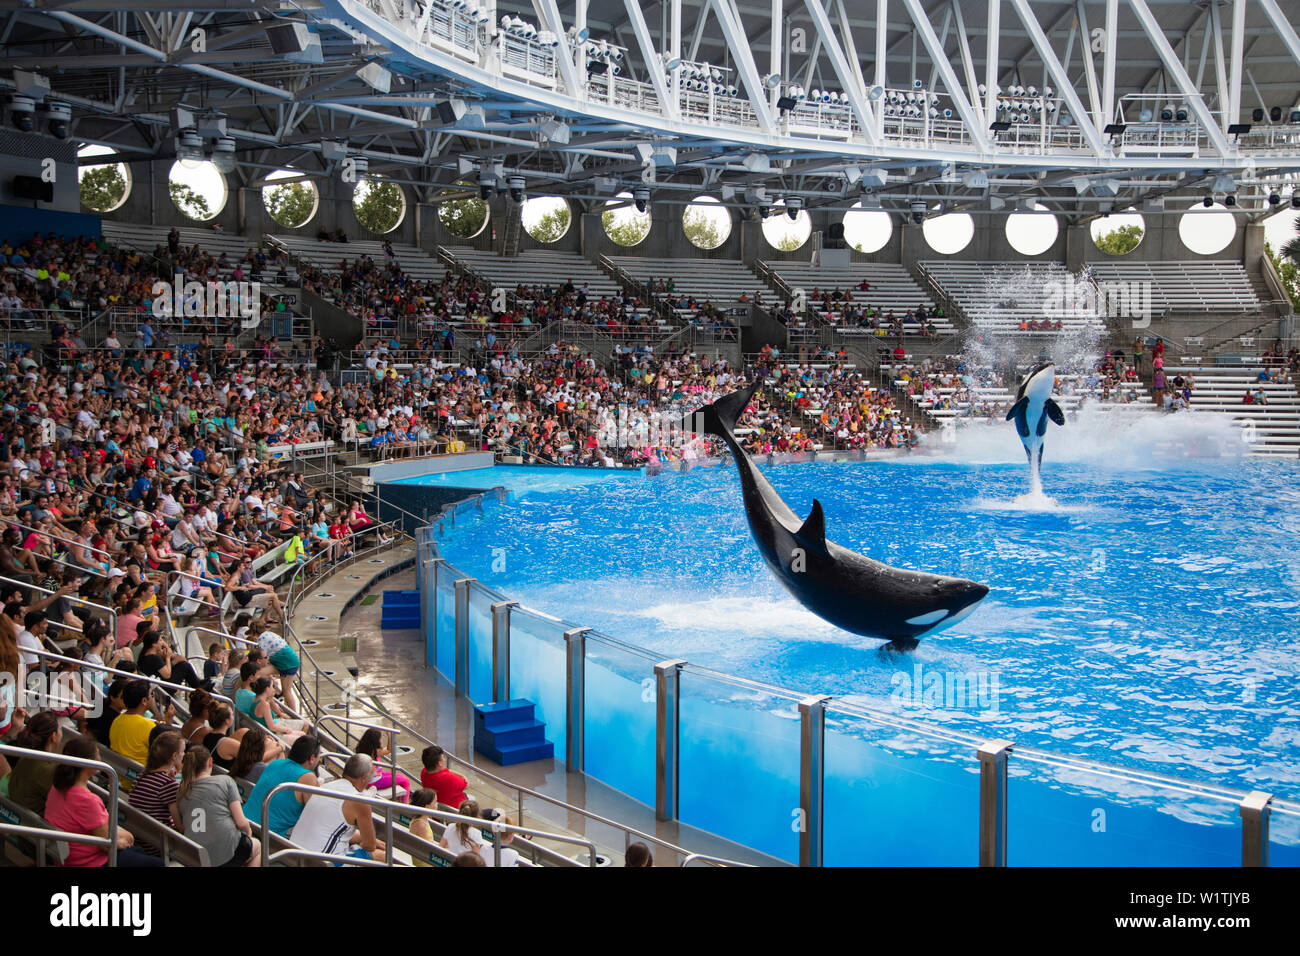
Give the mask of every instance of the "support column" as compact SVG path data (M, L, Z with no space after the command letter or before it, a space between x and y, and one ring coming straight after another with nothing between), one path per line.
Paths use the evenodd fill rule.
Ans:
M570 772L580 772L584 771L585 687L585 635L591 628L581 627L566 631L563 635L566 647L566 769Z
M1006 867L1007 819L1007 759L1013 747L1011 742L1003 740L993 740L980 745L976 751L980 764L979 863L981 867Z
M457 697L468 696L468 672L469 586L477 580L473 578L462 578L454 581L455 607L455 630L454 677L455 693Z
M679 706L680 672L687 662L678 658L657 663L654 668L656 679L656 819L662 821L676 820L678 812L679 769Z
M800 750L800 807L803 817L800 833L800 866L819 867L823 865L824 741L825 705L831 698L827 696L810 696L798 703L801 725Z
M1239 809L1242 820L1242 867L1268 867L1269 823L1272 795L1261 791L1253 791L1242 800Z
M518 605L518 601L502 601L491 604L492 626L492 655L493 703L501 703L510 700L510 638L511 608Z

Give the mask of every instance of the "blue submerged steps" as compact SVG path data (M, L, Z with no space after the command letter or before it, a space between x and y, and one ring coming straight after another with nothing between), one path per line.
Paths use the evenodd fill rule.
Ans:
M544 738L545 724L534 717L534 703L526 698L475 707L474 748L476 752L488 757L503 767L531 761L554 758L553 744Z
M384 590L381 611L381 629L418 629L420 625L420 592L416 590Z

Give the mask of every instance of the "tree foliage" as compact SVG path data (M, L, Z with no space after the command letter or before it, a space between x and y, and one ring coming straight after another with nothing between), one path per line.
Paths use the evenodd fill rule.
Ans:
M81 203L88 208L97 212L105 212L116 208L125 196L127 187L120 165L113 164L87 168L80 174L79 189Z
M683 231L687 237L696 247L706 250L716 249L727 239L716 218L705 209L688 206L682 216Z
M487 202L475 196L441 202L438 206L438 216L444 227L454 236L467 239L477 235L486 223L489 213ZM471 183L461 181L457 183L454 192L476 189Z
M1102 234L1096 238L1095 243L1098 249L1109 254L1118 255L1127 254L1139 245L1144 235L1143 227L1136 224L1127 224Z
M1300 235L1284 244L1282 254L1274 250L1270 243L1265 242L1265 251L1282 281L1283 287L1296 311L1300 312L1300 261L1293 257L1286 255L1285 251L1288 245L1296 246L1295 252L1300 252ZM1300 220L1297 220L1297 228L1300 232Z
M286 228L296 228L306 224L313 215L316 205L316 198L314 188L305 181L280 184L269 184L263 188L262 195L264 205L272 219Z
M181 212L192 219L203 221L212 218L213 214L205 197L186 184L173 181L168 183L171 199Z
M1284 243L1279 251L1280 257L1293 263L1300 267L1300 217L1297 217L1293 224L1293 228L1296 234Z
M555 242L566 234L570 224L571 216L570 209L566 203L540 216L534 224L527 230L530 236L537 241L545 243Z
M354 198L354 209L358 222L370 232L380 234L386 233L397 227L403 216L405 208L405 202L400 186L392 181L369 179L359 183Z
M621 246L634 246L641 242L649 233L651 226L651 215L647 212L637 212L631 205L618 209L607 209L602 214L602 223L605 231L612 241Z

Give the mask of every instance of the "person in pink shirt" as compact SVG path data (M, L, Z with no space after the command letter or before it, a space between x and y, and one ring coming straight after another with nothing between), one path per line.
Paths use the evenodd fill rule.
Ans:
M124 611L117 616L116 637L115 647L119 649L127 647L136 639L138 625L146 619L140 613L142 602L137 598L133 598L127 605Z

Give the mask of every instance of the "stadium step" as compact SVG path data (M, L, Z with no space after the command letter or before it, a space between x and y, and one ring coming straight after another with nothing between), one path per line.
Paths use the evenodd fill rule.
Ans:
M534 717L534 703L526 699L516 699L508 701L477 706L475 710L474 751L488 757L503 766L538 760L554 758L553 744L544 738L545 724Z
M384 590L381 614L381 629L405 629L416 628L420 626L419 590Z

